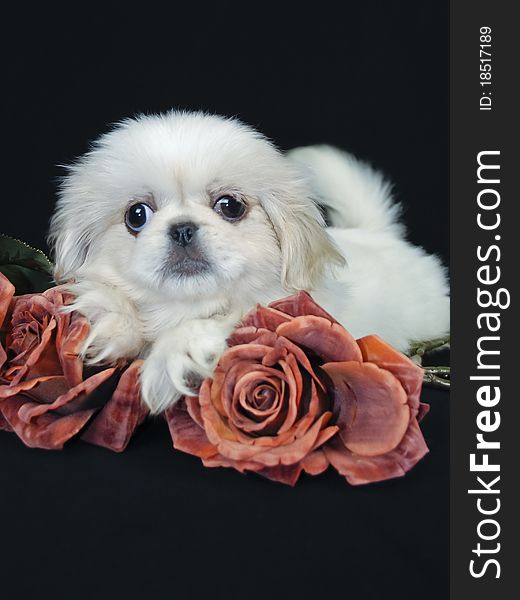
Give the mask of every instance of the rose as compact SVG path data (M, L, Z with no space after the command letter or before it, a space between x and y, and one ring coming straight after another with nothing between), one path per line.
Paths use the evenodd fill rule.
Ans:
M186 397L184 403L167 410L166 415L176 448L200 456L206 466L231 466L241 471L255 471L272 479L295 484L302 470L316 475L327 468L328 462L319 447L339 431L337 427L328 425L332 415L328 408L326 391L304 352L288 340L269 331L246 328L235 333L235 341L239 335L241 343L224 352L211 380L207 379L203 382L198 398Z
M4 329L4 322L10 318L10 309L11 301L14 295L15 289L14 287L4 275L0 272L0 348L0 371L8 358L5 350L1 341L5 334Z
M304 292L265 307L259 306L246 316L229 341L230 348L223 355L212 378L204 381L197 398L189 397L166 413L175 448L200 457L206 466L229 466L241 471L252 471L281 482L294 484L302 472L318 474L331 465L352 484L368 483L403 475L428 451L417 422L427 408L419 402L423 371L406 357L374 335L356 340Z
M119 451L124 449L137 425L144 419L146 412L140 400L138 380L140 361L136 361L125 370L115 367L98 369L85 378L83 364L79 352L89 332L89 324L80 314L62 310L72 297L59 287L49 289L43 293L14 297L14 288L6 278L0 274L0 319L6 347L0 350L0 427L14 432L29 446L51 449L61 448L66 441L81 432L81 439Z
M374 335L356 340L304 292L250 312L229 340L230 348L223 356L212 379L205 380L198 398L188 398L166 413L175 447L201 457L206 466L230 466L242 471L253 471L282 482L294 484L302 472L318 474L331 465L352 483L368 483L404 474L428 451L417 423L427 407L419 402L423 370ZM15 298L13 286L0 274L0 321L6 349L0 346L0 428L15 431L28 446L60 449L67 440L81 432L81 439L116 450L123 450L146 412L140 400L138 378L141 360L126 366L98 369L87 376L79 352L90 329L83 316L62 310L71 298L60 288Z

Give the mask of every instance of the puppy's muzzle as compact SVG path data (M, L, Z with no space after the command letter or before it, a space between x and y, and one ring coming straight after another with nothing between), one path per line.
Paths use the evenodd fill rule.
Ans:
M193 241L195 237L198 226L191 222L185 222L183 223L175 224L170 227L169 234L171 238L175 244L184 248L190 245Z
M172 243L171 251L168 257L165 267L167 274L186 277L197 275L207 272L210 268L210 264L200 243L198 230L199 226L190 221L184 221L172 224L168 230L168 235Z

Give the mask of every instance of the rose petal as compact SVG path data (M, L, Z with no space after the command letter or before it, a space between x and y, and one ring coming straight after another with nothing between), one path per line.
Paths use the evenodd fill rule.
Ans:
M7 278L0 272L0 331L3 331L9 310L10 305L15 292L15 288ZM4 366L7 356L2 344L0 344L0 368Z
M334 436L339 429L335 426L325 427L333 414L324 412L302 437L296 439L291 443L287 443L282 446L276 446L266 451L256 454L253 459L257 462L261 462L267 466L274 466L277 464L289 465L297 463L304 459L308 454L322 445Z
M1 405L0 408L0 431L13 432L12 428L4 417L1 411Z
M13 386L25 379L62 375L62 370L55 346L51 341L52 340L53 332L56 327L56 321L52 318L42 333L40 342L30 353L16 371L16 373L11 382ZM7 377L11 372L6 372Z
M303 470L302 463L291 465L279 465L271 467L265 467L256 472L260 475L272 481L285 484L285 485L294 486L297 482Z
M0 340L0 369L2 368L5 363L7 359L7 355ZM1 382L0 384L1 386Z
M56 344L60 361L64 376L71 387L79 384L83 378L83 362L79 356L90 330L88 322L83 316L78 313L73 313L67 323L68 327L63 332L63 320L61 323L57 336Z
M216 467L229 467L233 468L241 473L248 471L253 472L259 472L266 468L262 464L251 461L241 461L231 460L223 456L217 452L216 454L206 457L202 457L202 461L205 467L215 468Z
M415 416L419 407L419 400L422 387L424 373L422 369L407 357L385 342L377 336L373 335L361 338L357 341L362 353L364 361L373 363L381 368L390 372L400 381L408 396L408 402Z
M14 364L25 364L26 361L25 356L33 346L37 346L40 344L42 335L52 322L52 328L56 327L56 317L55 319L56 308L50 300L42 294L33 294L14 298L10 327L7 338L7 345L13 350L15 355L11 362Z
M300 404L304 390L302 373L300 373L297 362L293 355L288 355L286 359L280 363L285 375L288 388L286 404L287 409L285 418L279 429L279 433L281 434L289 430L295 422L299 412Z
M261 328L273 331L282 323L290 321L291 317L283 312L282 312L271 307L266 307L258 304L255 308L245 315L241 321L241 325L245 327L253 326L257 328Z
M338 323L333 317L314 301L314 300L306 291L300 291L299 293L270 303L270 307L294 317L312 315L324 318L332 323Z
M217 447L209 442L203 428L198 425L191 417L183 401L180 401L175 405L166 410L164 414L170 431L174 447L179 450L202 458L206 458L218 454Z
M267 352L262 360L263 365L272 366L291 355L296 359L300 366L304 368L307 373L312 377L316 384L324 389L323 383L317 375L309 359L301 348L285 337L277 337L276 342L273 346L270 351Z
M53 317L55 313L55 307L53 301L46 294L26 294L15 298L16 302L13 310L12 319L13 323L23 322L25 320L24 315L32 315L32 317L40 322L46 317Z
M306 473L310 475L316 475L320 474L326 470L330 464L325 454L321 448L314 451L307 455L300 463Z
M0 272L0 326L3 322L7 315L10 305L10 304L15 292L15 289L12 283Z
M311 475L317 475L328 469L329 463L322 451L318 450L310 454L299 463L292 465L279 465L272 467L266 467L258 463L245 461L238 462L232 461L220 455L215 456L203 459L203 464L207 467L231 467L242 473L248 471L256 473L272 481L292 486L296 484L303 471Z
M199 427L203 428L203 422L200 410L200 406L199 402L198 397L184 397L184 402L189 414L194 421L199 425Z
M214 401L213 404L220 407L220 415L239 428L246 426L247 431L252 427L255 431L263 427L262 423L269 425L275 418L280 409L282 399L280 396L271 416L267 415L262 419L252 419L251 409L247 412L240 410L239 401L240 395L248 390L258 382L268 382L274 388L280 390L280 385L285 378L284 374L275 369L258 364L241 361L231 366L229 370L220 377L215 377L212 386L212 398L219 397L219 402Z
M209 379L204 380L199 391L199 398L200 412L203 422L205 432L208 438L211 443L217 445L219 440L225 437L232 440L237 439L235 435L229 428L223 418L226 414L220 402L221 391L224 374L218 372L218 367L213 380Z
M267 329L257 328L253 326L248 326L246 327L239 327L231 334L227 340L228 346L230 347L249 344L256 344L264 346L271 346L276 343L277 335L272 331L268 331Z
M224 373L224 379L222 387L222 402L227 415L231 415L231 405L234 404L234 399L240 392L244 386L249 388L253 382L269 381L272 385L276 386L275 382L283 378L283 373L272 367L265 366L260 363L244 361L240 360L233 365Z
M387 453L398 445L406 432L410 419L410 409L407 403L407 396L399 381L389 372L383 370L371 363L344 362L323 364L323 369L330 377L334 386L335 405L354 405L354 411L348 413L348 421L337 420L341 430L339 435L347 447L354 453L365 456L373 456Z
M15 396L2 401L0 408L5 419L16 434L28 447L56 450L62 449L64 444L81 430L91 417L96 409L88 409L69 415L63 416L53 413L49 413L38 416L29 423L19 417L19 412L27 403L27 399L22 396Z
M316 443L321 431L330 419L332 413L323 413L307 431L305 435L292 441L285 439L281 436L274 438L256 438L254 444L247 445L228 439L218 439L214 442L210 434L210 427L205 423L209 440L216 444L221 455L233 460L253 460L266 466L275 466L279 464L290 465L298 462L316 447ZM263 440L272 442L280 441L280 445L270 446L262 445ZM337 431L335 427L329 432L331 436Z
M251 343L229 348L224 352L220 359L217 370L221 372L225 372L232 367L239 361L246 362L254 362L261 363L265 354L270 351L270 347L262 344Z
M311 391L309 404L307 410L308 415L313 418L322 413L328 410L331 410L332 404L328 395L328 390L323 385L317 386L315 380L311 380L310 385L306 386Z
M424 417L425 416L429 413L430 409L430 405L425 403L420 403L419 406L418 412L416 418L418 423L420 423Z
M232 365L226 373L221 373L217 367L211 389L211 403L225 421L218 423L210 417L211 409L208 403L206 412L202 408L202 414L209 418L220 434L230 439L235 439L245 444L262 443L266 441L270 446L275 437L268 441L263 437L251 437L248 432L253 430L257 433L272 436L286 419L291 425L297 415L298 403L293 401L292 405L287 404L292 396L299 396L298 385L297 377L301 377L296 367L296 377L286 365L285 372L274 368L244 361L240 361ZM274 380L278 379L284 385L289 387L280 401L275 412L268 416L257 426L247 419L246 415L240 415L234 407L236 403L235 393L240 391L243 385L249 385L256 377L256 381ZM289 408L278 418L282 407L282 403ZM288 427L283 427L282 434ZM286 438L280 438L280 442Z
M340 325L318 316L309 315L295 318L290 322L281 324L276 331L277 335L285 337L301 347L314 352L323 362L362 361L362 354L354 338Z
M282 389L280 382L276 380L270 380L259 383L255 381L250 390L243 389L239 396L239 401L244 410L259 418L263 417L272 413L276 408L277 401Z
M309 459L293 465L279 465L272 467L266 467L262 464L251 461L237 461L231 460L219 454L212 456L203 458L202 461L205 467L230 467L242 473L249 471L257 474L276 482L294 486L299 478L302 472L305 471L312 475L321 473L327 468L329 464L324 454L317 450L309 455ZM320 453L321 457L316 455Z
M44 382L55 380L63 381L63 376L59 375L53 375L46 377L40 377L21 382L15 385L11 383L4 384L0 384L0 400L15 396L21 393L32 389Z
M53 376L49 378L41 378L24 382L15 387L21 391L25 397L36 403L50 404L60 396L66 393L70 388L63 376ZM17 395L21 392L15 392L10 395Z
M98 414L94 417L81 436L81 440L121 453L127 446L135 430L144 420L148 412L140 397L139 374L143 360L136 360L123 372L116 389L108 401Z
M348 482L353 485L360 485L389 479L402 476L417 464L420 459L429 451L415 418L410 421L408 429L399 446L387 454L369 457L357 455L349 451L338 437L334 437L330 442L323 447L323 451L330 463L341 475L345 476Z
M286 382L264 377L260 380L262 385L268 386L273 393L274 399L271 405L268 409L262 410L256 409L248 402L247 397L251 395L254 390L258 389L258 379L255 373L244 376L234 390L233 407L231 415L234 426L248 433L255 433L274 434L278 429L279 414L285 400L285 383ZM238 407L242 407L242 411L238 411Z
M62 409L62 410L73 401L77 401L76 405L83 405L90 395L112 376L116 369L113 367L97 373L57 398L49 404L38 404L31 402L26 403L20 410L19 417L24 421L28 423L35 418L46 413Z

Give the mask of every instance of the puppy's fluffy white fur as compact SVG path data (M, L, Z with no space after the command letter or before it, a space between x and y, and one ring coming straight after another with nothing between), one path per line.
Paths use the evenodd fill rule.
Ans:
M405 241L397 204L392 202L389 185L374 170L347 154L329 147L300 148L283 155L259 133L236 120L198 113L171 112L160 116L143 116L122 122L97 142L91 151L71 166L61 190L50 233L56 265L56 281L68 283L77 300L70 308L82 312L93 325L83 353L91 363L112 363L127 357L145 357L141 375L142 394L152 412L161 412L185 393L191 393L199 378L209 376L226 345L226 339L243 314L257 303L266 303L298 290L307 290L356 337L376 333L402 351L413 341L445 335L449 327L448 287L445 272L438 259ZM172 227L184 222L195 224L197 252L204 260L205 268L186 273L170 268L173 254L185 251L172 243ZM246 216L234 222L226 221L213 207L221 196L234 196L247 206ZM153 208L148 222L137 235L125 226L126 210L139 201ZM333 227L325 228L317 203L327 207Z

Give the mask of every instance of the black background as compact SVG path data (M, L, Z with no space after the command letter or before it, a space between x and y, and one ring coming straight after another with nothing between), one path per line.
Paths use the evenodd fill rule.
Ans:
M237 116L260 129L284 149L303 144L326 142L346 148L382 169L395 182L395 195L403 203L410 239L448 259L448 50L448 2L347 2L317 3L258 4L221 2L211 5L157 7L150 4L133 13L128 5L113 15L86 5L71 5L71 12L10 10L4 17L2 87L4 168L1 231L43 248L61 164L68 163L113 122L138 112L158 112L172 107L195 108ZM293 489L226 470L205 470L196 458L174 452L162 421L146 423L124 455L117 455L77 442L61 453L28 450L12 434L0 434L0 486L2 591L10 598L137 598L141 597L312 598L339 594L375 598L448 598L449 557L449 395L427 389L422 398L433 405L423 427L431 452L406 478L364 488L352 488L332 472L303 480Z

